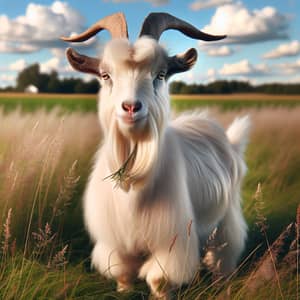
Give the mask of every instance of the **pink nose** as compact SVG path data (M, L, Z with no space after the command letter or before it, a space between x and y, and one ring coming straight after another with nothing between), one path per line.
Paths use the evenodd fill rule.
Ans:
M139 111L142 107L142 103L139 101L134 102L124 101L122 104L122 106L123 110L129 113L130 114L132 114Z

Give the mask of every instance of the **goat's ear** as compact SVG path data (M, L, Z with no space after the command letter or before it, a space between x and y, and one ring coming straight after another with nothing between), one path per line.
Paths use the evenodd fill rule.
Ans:
M99 76L99 67L100 61L99 59L90 57L80 54L73 49L69 47L66 51L66 55L69 62L74 69L81 72L93 74Z
M184 72L192 68L195 63L197 59L197 52L195 48L190 48L190 49L185 52L186 53L175 55L177 56L170 57L168 63L168 69L167 76L169 77L175 73Z

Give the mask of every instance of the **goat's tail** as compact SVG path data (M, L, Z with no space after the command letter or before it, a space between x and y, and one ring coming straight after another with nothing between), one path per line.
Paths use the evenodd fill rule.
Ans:
M242 155L244 153L246 146L248 142L249 132L251 123L248 115L245 116L241 118L236 118L227 129L226 134L230 142L236 151Z

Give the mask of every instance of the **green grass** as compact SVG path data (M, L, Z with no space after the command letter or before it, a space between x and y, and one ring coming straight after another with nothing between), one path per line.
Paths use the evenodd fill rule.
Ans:
M132 293L121 295L115 292L115 283L90 270L89 254L92 248L82 222L82 196L86 182L92 166L92 158L101 139L95 108L83 109L78 103L87 102L96 104L92 97L85 98L44 98L39 96L34 101L30 98L12 99L21 102L24 108L19 110L9 104L0 115L1 122L0 137L0 299L144 299L148 297L149 292L144 282L137 282ZM268 282L251 296L245 288L245 282L255 256L266 248L266 241L256 224L257 220L254 197L259 182L262 187L263 213L267 220L267 234L271 243L288 223L295 219L295 213L300 197L300 108L282 100L279 106L274 107L269 105L273 100L266 100L266 107L247 106L252 100L239 101L235 100L233 110L221 106L228 100L214 101L210 99L208 103L222 107L220 110L213 108L213 115L224 124L228 124L234 116L249 113L253 121L253 127L246 158L249 170L243 186L244 208L249 228L249 237L244 259L259 245L260 247L241 268L240 272L229 281L215 282L209 273L195 279L193 284L176 292L178 299L216 299L216 294L231 287L232 299L281 299L278 288ZM292 273L280 280L285 299L297 299L296 278ZM201 105L198 100L187 100L187 109ZM60 103L61 110L49 110L56 103ZM8 210L12 208L10 219L8 215ZM45 104L50 99L51 105ZM61 252L67 246L66 252ZM185 109L180 105L179 110ZM47 229L47 222L51 230Z
M245 95L240 94L238 95L227 95L226 97L218 95L208 95L192 96L196 99L191 99L186 96L176 96L171 98L172 107L177 111L188 110L200 107L217 107L222 110L226 111L233 110L238 110L246 108L282 107L287 107L291 108L300 106L300 96L277 96L273 99L268 95L245 94ZM61 107L62 111L74 111L95 112L97 109L97 95L65 95L61 94L57 95L45 94L47 95L40 94L36 95L24 94L8 94L2 93L0 96L0 106L6 111L11 111L17 108L17 107L26 112L31 112L40 109L41 107L49 111L57 106Z
M97 107L97 99L96 95L91 96L81 95L80 96L76 95L70 97L70 95L52 95L50 94L45 97L44 95L32 95L34 96L27 95L19 94L21 95L15 94L12 96L7 96L4 94L0 94L0 106L7 112L12 111L18 108L25 112L32 112L37 110L43 108L49 111L58 106L60 107L63 112L72 111L80 111L87 112L96 111Z
M246 100L242 98L238 99L230 100L224 100L222 99L218 100L216 95L216 99L210 99L192 100L183 98L179 100L175 99L171 102L174 109L178 111L189 110L201 107L216 107L223 111L227 111L254 108L259 109L267 107L273 108L280 107L285 107L292 108L300 106L300 96L298 100L289 100L284 98L277 100L268 100L260 99Z

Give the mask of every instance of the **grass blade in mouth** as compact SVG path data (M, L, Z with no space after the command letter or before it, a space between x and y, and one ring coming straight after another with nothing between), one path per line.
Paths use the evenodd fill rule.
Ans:
M130 175L127 169L129 164L133 160L136 155L137 150L137 146L136 144L133 150L128 157L122 166L115 172L108 176L103 179L104 180L111 179L109 180L115 181L116 184L115 187L122 187L123 184L130 179Z

